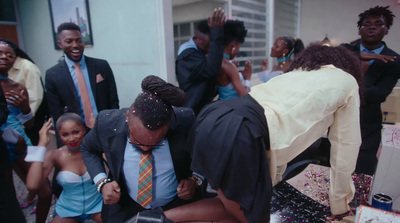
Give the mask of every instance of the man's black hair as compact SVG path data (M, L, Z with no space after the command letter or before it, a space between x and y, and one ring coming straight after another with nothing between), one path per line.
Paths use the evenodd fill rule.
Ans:
M373 8L371 8L369 9L360 14L359 15L359 20L357 23L358 28L360 29L365 19L369 18L367 17L383 16L385 20L387 29L388 28L389 30L393 23L393 19L395 16L388 8L390 7L388 6L385 7L381 6L377 6Z
M202 20L198 23L197 27L197 31L201 32L201 33L209 35L210 33L210 27L208 25L208 21L206 20Z
M57 36L59 36L60 35L62 31L67 30L76 30L80 32L81 32L80 27L74 23L68 22L64 23L63 23L58 26L57 31Z

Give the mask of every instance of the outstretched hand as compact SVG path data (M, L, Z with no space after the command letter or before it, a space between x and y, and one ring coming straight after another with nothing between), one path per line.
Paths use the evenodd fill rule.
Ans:
M225 18L224 10L220 8L215 8L213 14L211 18L209 15L208 20L208 26L211 28L222 28L224 25L226 17Z
M262 60L260 64L262 70L264 71L268 69L268 58L267 58L263 60Z
M39 139L38 146L44 146L46 147L49 143L50 142L49 131L52 126L52 121L50 117L47 122L45 122L39 132Z
M379 54L373 53L367 53L363 51L361 53L360 51L360 56L361 60L365 61L376 60L380 60L386 63L389 61L394 61L395 58L396 60L396 56L392 56Z
M252 71L252 65L251 61L247 60L245 63L244 69L242 73L243 73L243 77L245 80L249 80L251 79Z

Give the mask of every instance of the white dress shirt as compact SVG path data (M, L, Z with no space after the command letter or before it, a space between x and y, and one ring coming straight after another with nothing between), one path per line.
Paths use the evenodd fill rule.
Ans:
M176 198L177 194L178 181L177 181L170 151L170 150L167 138L164 146L155 147L152 149L153 161L153 200L146 208L154 209L166 205ZM123 172L128 192L131 198L135 201L137 201L139 170L139 163L141 152L138 148L129 143L129 140L127 140L124 156L123 165Z

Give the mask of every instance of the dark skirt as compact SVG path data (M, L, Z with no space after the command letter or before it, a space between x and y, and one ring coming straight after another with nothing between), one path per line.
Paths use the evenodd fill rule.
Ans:
M269 136L267 124L263 109L250 95L234 99L220 100L210 104L201 111L196 120L189 137L188 143L192 150L193 155L192 166L192 170L204 176L208 181L213 189L221 189L225 196L229 199L238 203L243 211L247 220L252 223L268 222L270 218L270 205L272 189L269 167L266 152L270 147Z

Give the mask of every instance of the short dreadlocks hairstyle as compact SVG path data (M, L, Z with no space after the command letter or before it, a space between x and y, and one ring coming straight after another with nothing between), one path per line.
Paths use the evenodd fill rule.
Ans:
M244 25L244 23L243 21L235 20L229 20L225 22L224 27L224 41L223 41L225 46L234 41L240 42L242 44L244 43L246 35L247 35L247 31Z
M393 23L393 19L395 16L388 8L390 7L388 6L385 7L381 6L377 6L373 8L371 8L369 9L360 14L359 15L359 20L357 23L358 28L360 29L365 19L372 16L383 16L385 20L387 28L388 28L389 30Z

